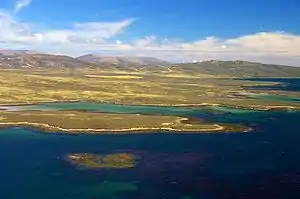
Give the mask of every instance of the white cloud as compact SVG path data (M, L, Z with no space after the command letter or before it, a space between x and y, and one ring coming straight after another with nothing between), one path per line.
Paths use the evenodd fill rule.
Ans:
M18 0L16 3L14 11L17 12L21 10L23 8L29 5L31 5L29 4L33 1L31 0Z
M16 44L20 44L30 47L38 45L46 45L55 44L64 45L69 44L67 45L74 44L72 45L85 44L96 45L105 43L105 40L113 37L123 32L125 28L129 26L133 21L133 19L128 19L120 21L114 22L99 22L77 23L73 24L72 28L68 29L51 29L43 31L34 30L28 23L20 22L13 18L13 16L6 12L0 10L0 42L10 44L13 46Z
M153 56L159 58L170 60L198 60L221 59L226 60L237 59L294 65L300 65L300 35L295 35L283 32L263 32L227 39L215 37L209 37L190 42L174 41L170 39L160 39L152 35L141 38L137 38L127 42L118 38L134 21L133 19L128 19L112 22L98 22L76 23L68 29L48 29L38 30L28 23L17 20L13 15L4 11L0 11L0 48L5 49L26 49L51 53L73 55L75 56L86 53L112 53L143 56Z
M150 47L156 45L156 37L154 36L147 36L147 37L135 40L133 43L137 48L145 48Z
M147 37L136 42L134 48L138 49L135 53L143 56L150 54L160 58L168 58L174 60L207 60L211 59L232 60L246 60L273 63L295 65L300 66L300 35L294 35L282 32L262 32L260 33L252 34L239 37L226 39L211 37L190 42L173 42L169 41L166 43L157 41L156 37Z
M276 54L281 55L300 56L300 48L299 50L300 42L300 36L296 35L289 34L282 32L273 32L269 33L265 32L261 32L256 34L244 36L238 38L232 39L226 41L229 45L236 48L241 49L241 48L245 50L254 52L259 51L264 54Z

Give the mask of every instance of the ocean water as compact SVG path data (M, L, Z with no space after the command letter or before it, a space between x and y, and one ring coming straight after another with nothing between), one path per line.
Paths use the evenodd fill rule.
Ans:
M299 91L300 89L300 78L247 78L243 80L258 81L276 82L282 83L277 85L271 86L254 86L251 88L262 90L278 90L295 91Z
M138 107L133 111L144 113L144 108L154 114L189 115L211 121L243 124L254 128L254 132L244 133L191 134L182 135L175 133L171 134L155 133L150 134L106 135L72 135L57 133L45 133L32 128L5 128L0 130L0 199L121 199L230 199L296 199L300 198L300 112L294 111L240 111L229 109L211 110L207 109L201 110L185 108L180 110L169 107L162 110L154 110L150 107ZM131 153L139 157L135 167L127 169L80 170L62 159L66 154L82 152L100 154L123 152ZM131 107L126 107L127 111L132 111ZM120 107L117 111L125 111ZM81 107L77 104L75 108Z

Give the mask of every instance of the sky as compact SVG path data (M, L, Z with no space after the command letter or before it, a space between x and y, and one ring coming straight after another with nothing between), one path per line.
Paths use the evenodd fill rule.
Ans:
M100 0L0 0L0 49L20 50L30 50L55 54L61 54L75 56L92 53L97 54L105 54L139 56L148 56L176 62L198 60L196 61L215 60L244 60L300 66L300 0L228 0L224 1L216 0Z

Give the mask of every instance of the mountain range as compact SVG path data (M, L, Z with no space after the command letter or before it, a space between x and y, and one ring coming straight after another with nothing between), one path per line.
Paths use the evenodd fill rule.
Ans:
M117 67L121 66L126 68L142 66L147 66L168 65L169 62L150 57L121 56L103 55L99 55L89 54L74 58L69 56L48 54L31 51L25 50L0 50L0 68L43 68L48 67L61 68L66 67L70 68L87 67Z
M183 72L193 74L197 73L214 75L217 76L251 77L300 77L300 67L265 64L245 61L223 61L215 60L192 63L172 63L154 58L150 57L121 56L89 54L74 58L69 56L48 54L25 50L0 50L0 68L6 69L10 68L13 69L24 68L31 69L54 68L52 69L63 68L99 68L105 70L143 71L170 72Z

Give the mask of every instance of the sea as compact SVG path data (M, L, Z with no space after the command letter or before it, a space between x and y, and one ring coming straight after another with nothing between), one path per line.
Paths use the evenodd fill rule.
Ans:
M95 111L148 114L160 114L197 117L205 121L247 125L253 129L249 132L195 133L179 133L153 132L137 134L78 134L74 135L58 132L48 133L29 127L10 127L0 129L0 199L300 199L300 111L285 110L255 111L224 108L216 110L173 107L163 107L127 106L117 105L77 103L73 104L64 103L62 104L48 104L23 107L28 110L34 109L69 110L75 108L88 111ZM65 161L64 156L72 153L112 154L117 153L132 153L136 158L136 164L133 168L119 169L79 169L75 166ZM275 79L285 84L275 88L300 92L300 79ZM266 87L254 87L263 90L272 88ZM275 81L267 79L259 79L259 81Z

